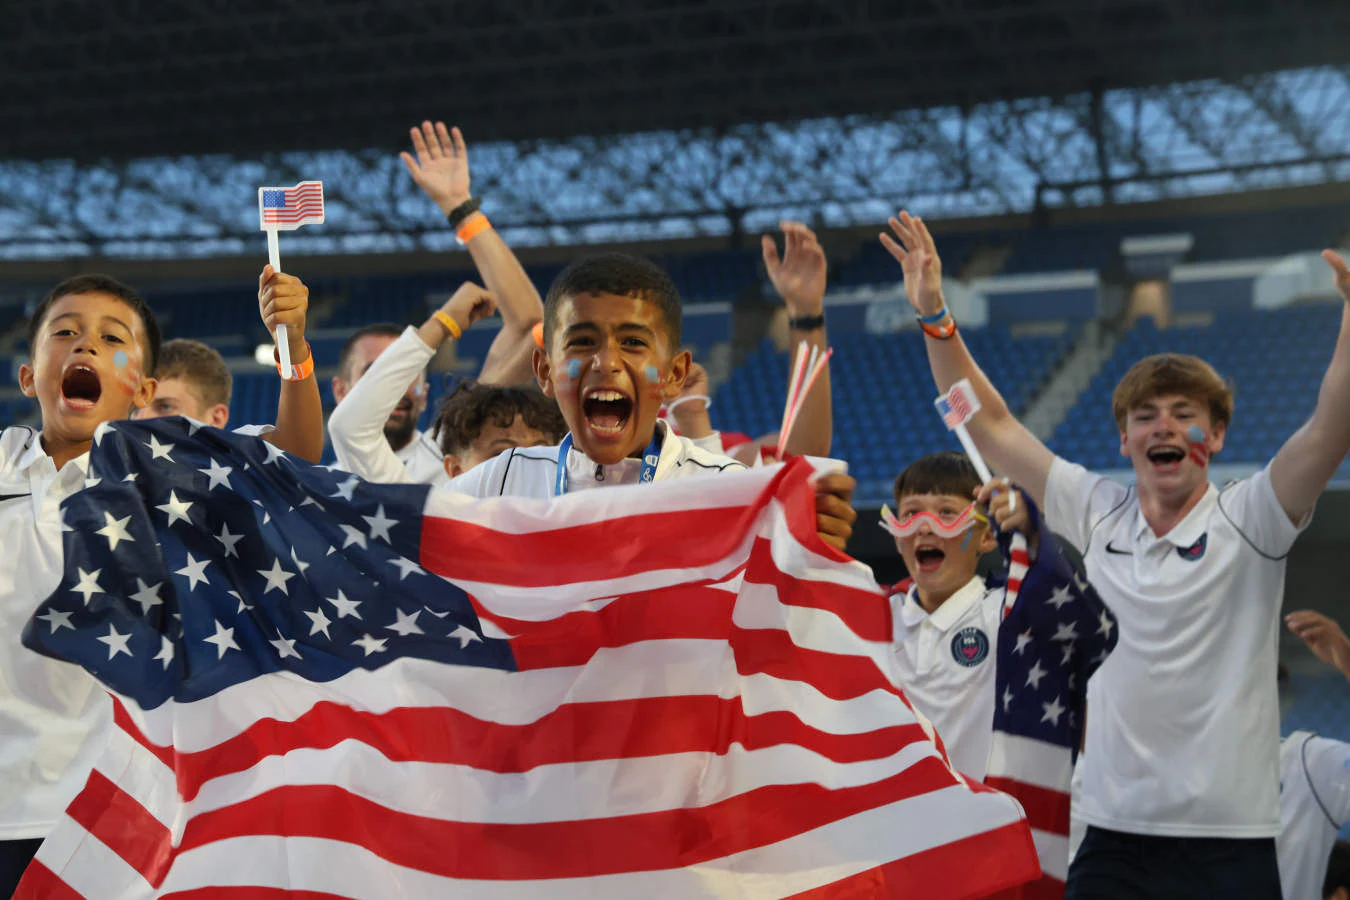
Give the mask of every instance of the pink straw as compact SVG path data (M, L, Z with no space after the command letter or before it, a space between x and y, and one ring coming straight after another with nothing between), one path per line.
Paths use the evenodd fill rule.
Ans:
M823 354L817 355L813 353L813 365L804 385L798 393L796 405L791 409L790 417L780 434L778 442L780 461L784 455L787 441L792 429L795 425L799 411L811 389L821 374L826 368L834 350L830 347ZM819 347L812 347L813 351L819 352Z

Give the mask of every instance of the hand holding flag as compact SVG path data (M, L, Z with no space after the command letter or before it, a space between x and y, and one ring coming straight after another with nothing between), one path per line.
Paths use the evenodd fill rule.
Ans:
M303 181L293 187L260 187L258 193L260 229L266 232L270 265L274 273L281 273L278 240L278 230L295 230L306 224L322 224L324 220L324 199L322 181ZM278 324L275 336L282 370L289 373L292 368L286 324Z

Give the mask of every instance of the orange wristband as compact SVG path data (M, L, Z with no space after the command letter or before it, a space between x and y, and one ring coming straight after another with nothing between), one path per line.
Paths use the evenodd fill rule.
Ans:
M462 329L456 321L448 314L442 310L438 310L433 314L433 318L441 324L450 334L455 340L459 340L462 335Z
M279 375L286 381L299 382L304 380L313 375L315 365L314 358L310 346L306 340L307 358L301 363L291 365L292 371L289 375L282 370L279 355L279 351L274 348L274 357Z
M957 327L954 319L952 319L945 325L939 326L926 323L920 321L920 326L924 334L932 338L939 340L945 340L950 338L957 332Z
M491 224L487 217L480 212L473 215L459 227L456 233L457 240L462 244L466 244L476 236L492 228Z

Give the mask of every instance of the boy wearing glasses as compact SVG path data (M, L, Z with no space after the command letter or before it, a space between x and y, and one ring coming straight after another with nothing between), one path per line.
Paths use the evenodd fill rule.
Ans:
M1083 659L1077 642L1108 613L1093 590L1078 577L1051 535L1040 527L1039 512L1019 489L997 480L982 485L974 466L963 453L943 452L920 458L901 472L893 485L897 514L883 510L883 527L893 535L912 580L907 590L893 593L894 650L908 698L935 726L956 769L974 780L987 779L997 706L1002 696L1005 716L1017 706L1011 701L1019 691L1033 691L1033 702L1019 704L1038 720L1067 731L1052 738L1056 744L1076 748L1082 708L1087 676L1099 660ZM1001 545L1010 567L987 580L976 573L981 557ZM1010 578L1020 585L1016 611L1005 620L1005 586ZM1014 531L1025 536L1027 558L1023 559L1010 547Z

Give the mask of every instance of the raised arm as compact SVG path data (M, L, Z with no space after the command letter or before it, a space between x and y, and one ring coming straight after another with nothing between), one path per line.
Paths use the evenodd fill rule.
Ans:
M1270 466L1271 483L1277 498L1291 521L1300 522L1311 510L1337 468L1350 451L1350 268L1339 254L1327 249L1322 255L1333 270L1337 289L1344 301L1336 346L1320 387L1316 406L1311 418L1291 436L1277 453Z
M409 480L405 467L384 436L384 424L412 381L423 377L423 371L441 345L449 338L456 337L478 320L492 313L494 305L491 296L478 285L466 283L418 329L410 328L378 356L334 410L329 419L329 431L339 465L356 475L371 481L386 483L401 483ZM455 324L454 330L445 323L447 318Z
M482 212L475 212L463 221L459 230L469 235L466 246L488 291L496 298L503 322L502 329L491 345L478 379L486 383L512 385L533 381L531 328L543 318L542 300L537 290L514 254L494 229L487 225ZM438 206L446 216L470 200L470 174L465 141L459 128L448 129L444 123L426 121L410 131L415 155L403 151L401 158L415 182Z
M265 266L260 277L258 298L261 318L274 340L277 326L286 324L290 357L294 368L308 367L308 374L299 381L283 376L274 429L265 435L264 439L289 452L315 463L319 463L323 450L323 410L308 346L304 338L309 291L300 279L292 275L275 272L270 264Z
M1054 457L1047 447L1016 419L997 390L976 363L948 312L942 290L941 262L931 235L922 221L904 211L888 220L895 237L881 233L880 241L902 266L906 294L917 315L930 321L924 337L932 375L940 392L946 392L957 380L969 379L983 408L966 426L984 458L999 474L1006 475L1023 487L1039 505L1043 505L1047 480ZM946 338L933 336L951 331Z
M827 265L825 254L813 231L800 222L785 221L780 224L785 240L784 254L780 260L774 239L766 234L762 238L762 253L769 278L786 305L790 326L790 348L789 373L793 369L802 341L824 353L828 344L823 312ZM832 398L828 365L805 399L785 446L780 447L780 453L829 457L832 441Z

